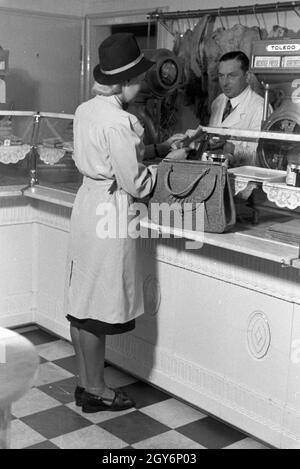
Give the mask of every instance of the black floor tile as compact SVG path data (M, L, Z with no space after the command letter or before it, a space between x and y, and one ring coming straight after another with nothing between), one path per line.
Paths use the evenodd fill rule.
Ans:
M64 369L75 375L77 374L77 368L75 359L75 355L52 361L58 366L59 366Z
M23 333L22 335L29 340L35 345L40 345L45 343L52 342L59 340L58 338L41 329L37 329L39 330L35 330Z
M77 384L77 380L75 376L70 378L59 381L38 386L38 390L39 389L63 404L67 404L74 401L74 394L75 388Z
M32 446L27 447L24 449L40 449L38 450L47 449L61 449L58 447L50 441L47 440L45 441Z
M157 403L166 400L170 398L170 396L163 392L143 382L139 381L137 382L121 388L123 390L135 401L137 409Z
M91 422L87 420L69 408L64 406L60 406L54 408L24 417L19 419L46 438L51 439L65 434L91 425Z
M50 439L93 425L87 418L87 414L77 413L62 404L74 402L74 392L78 379L74 376L69 378L36 387L63 405L44 411L35 413L19 419L41 434L46 440L25 449L59 449ZM170 430L169 427L139 411L138 409L127 414L112 418L97 425L127 443L126 449L133 449L131 445L152 437L157 436ZM245 435L221 422L210 417L207 417L179 427L175 430L207 448L214 449L220 449L244 439ZM158 403L170 398L171 396L141 381L121 387L135 401L137 409ZM35 329L20 334L30 340L35 345L58 341L59 339L43 330ZM75 363L75 357L71 356L53 361L57 365L75 375L77 374ZM40 364L49 361L40 356ZM106 362L104 366L114 366ZM12 414L12 420L17 419Z
M102 428L106 430L129 444L133 444L143 440L160 434L170 430L170 428L165 425L138 411L134 411L124 415L98 424Z
M176 428L176 431L197 442L208 449L220 449L237 442L245 438L245 435L231 427L221 422L210 417L209 417L196 421L178 428Z

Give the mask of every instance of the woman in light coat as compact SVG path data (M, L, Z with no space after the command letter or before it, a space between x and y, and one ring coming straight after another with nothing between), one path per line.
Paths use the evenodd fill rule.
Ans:
M117 229L112 229L110 233L104 230L106 220L128 218L128 209L133 199L148 196L153 189L156 181L156 168L152 166L147 167L142 164L145 148L142 141L143 129L136 117L123 110L123 105L134 99L140 89L143 74L154 64L143 56L133 35L125 32L109 36L99 47L99 63L94 70L96 96L77 108L74 121L74 159L77 167L84 177L73 207L70 232L70 269L67 281L68 318L70 322L72 342L74 346L79 373L79 380L75 392L76 405L82 405L83 412L95 412L105 410L119 411L134 406L134 402L120 390L111 390L105 382L104 369L106 335L126 333L135 327L135 318L144 313L141 277L137 268L136 241L128 236L120 236ZM164 147L170 147L170 141Z

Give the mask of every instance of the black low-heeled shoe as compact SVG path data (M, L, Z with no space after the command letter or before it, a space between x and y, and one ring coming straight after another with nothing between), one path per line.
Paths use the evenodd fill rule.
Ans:
M127 394L120 390L114 390L115 395L112 399L108 398L103 398L87 392L87 391L84 392L82 398L82 411L86 413L93 413L101 411L120 411L128 409L134 407L135 403Z
M85 388L81 387L82 386L77 386L74 393L75 402L76 406L82 406L83 402L83 399L82 399Z

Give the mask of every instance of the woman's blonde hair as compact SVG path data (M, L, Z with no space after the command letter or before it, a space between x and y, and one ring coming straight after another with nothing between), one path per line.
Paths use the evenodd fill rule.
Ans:
M122 84L104 85L99 83L95 81L92 87L92 93L96 95L108 96L117 95L121 93L122 91Z

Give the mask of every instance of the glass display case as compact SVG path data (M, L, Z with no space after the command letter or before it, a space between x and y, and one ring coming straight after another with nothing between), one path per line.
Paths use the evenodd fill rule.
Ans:
M73 115L63 114L14 111L0 111L0 156L1 172L0 181L2 186L25 184L32 187L39 183L43 185L53 185L68 188L68 186L78 188L81 180L81 176L76 168L72 158L73 146Z

